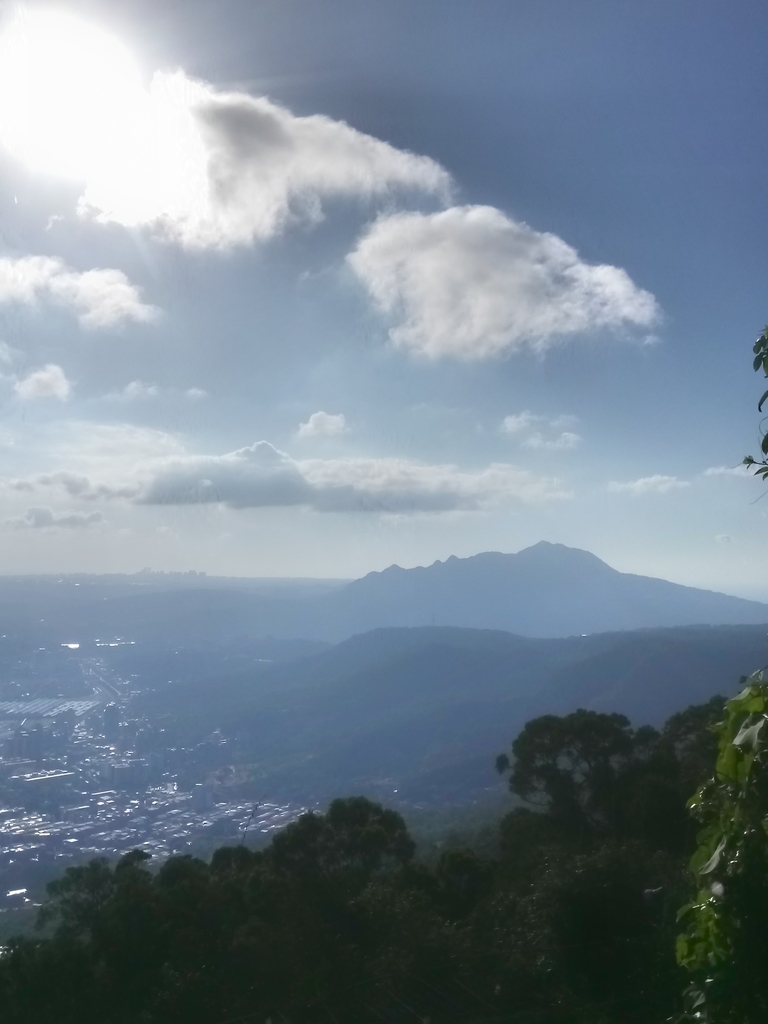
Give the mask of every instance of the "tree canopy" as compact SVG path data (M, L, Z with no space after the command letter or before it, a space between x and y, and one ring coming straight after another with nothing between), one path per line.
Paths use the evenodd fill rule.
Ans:
M235 1019L300 1024L359 1024L429 1019L455 1024L559 1024L589 1020L595 1024L651 1024L674 1013L683 987L673 953L676 930L673 909L688 889L686 861L693 847L684 805L701 776L690 782L707 747L714 708L705 704L673 717L662 730L632 728L623 716L584 711L530 721L512 744L512 791L529 801L532 809L515 808L501 822L495 857L458 847L417 851L401 815L361 796L335 800L324 813L308 812L277 834L266 849L254 852L241 845L221 847L208 863L189 856L173 857L157 866L139 850L112 865L102 860L70 869L52 884L40 917L46 934L14 939L0 958L0 1009L4 1024L212 1024Z

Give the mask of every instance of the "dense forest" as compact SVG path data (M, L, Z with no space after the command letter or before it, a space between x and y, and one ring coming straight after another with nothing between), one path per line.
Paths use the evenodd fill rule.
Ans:
M719 697L670 717L660 732L648 726L633 729L625 716L585 711L531 720L497 762L519 804L499 823L497 854L490 858L468 848L446 848L436 857L420 857L400 815L360 796L333 801L325 814L308 813L276 835L268 849L254 852L241 845L219 848L210 861L174 856L155 870L139 849L113 865L99 860L71 869L49 886L49 899L40 912L40 935L12 940L0 962L0 1008L4 1022L31 1024L217 1024L229 1021L320 1022L406 1021L643 1024L664 1021L683 1009L682 992L691 977L676 964L677 911L695 892L688 865L698 828L685 803L713 772L718 740L712 726L722 718L724 700Z

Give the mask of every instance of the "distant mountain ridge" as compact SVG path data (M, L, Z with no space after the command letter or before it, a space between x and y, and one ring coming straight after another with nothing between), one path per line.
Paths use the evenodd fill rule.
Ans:
M394 565L383 571L371 573L324 598L329 640L380 627L441 625L503 630L526 636L549 637L672 626L768 623L768 605L654 578L619 572L588 551L542 541L515 554L488 552L462 559L454 556L426 567L403 569Z
M34 646L115 635L143 642L166 641L169 646L230 645L244 639L305 640L335 643L378 628L440 626L500 630L527 637L550 638L679 626L768 624L768 604L685 586L659 579L619 572L588 551L542 541L514 554L487 552L466 558L451 557L428 566L406 569L394 565L351 582L255 580L230 585L232 581L180 575L156 585L139 585L131 577L0 578L0 618L4 632L36 638Z

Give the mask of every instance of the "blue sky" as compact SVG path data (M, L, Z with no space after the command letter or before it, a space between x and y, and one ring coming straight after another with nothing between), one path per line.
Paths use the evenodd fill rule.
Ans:
M100 2L57 4L58 23L44 4L5 5L0 50L0 409L0 572L197 570L234 575L353 576L397 562L406 566L486 550L514 551L542 539L588 548L620 569L768 599L764 489L734 467L757 447L760 382L750 370L750 345L768 317L765 189L767 100L762 48L768 29L768 8L759 3L537 0L409 2Z

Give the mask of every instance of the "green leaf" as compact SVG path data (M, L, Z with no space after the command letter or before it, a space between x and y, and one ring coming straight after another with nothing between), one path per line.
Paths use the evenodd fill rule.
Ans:
M759 741L759 734L766 719L762 718L759 721L751 725L747 725L747 722L744 723L733 741L734 746L747 749L753 751L757 749Z
M729 744L725 749L721 751L716 764L716 774L718 778L735 782L739 780L739 770L740 764L743 759L743 755L740 750Z
M768 390L766 390L762 396L758 404L758 411L762 413L762 408L764 403L768 397Z
M703 875L711 873L718 865L721 859L722 853L726 845L726 838L724 837L720 842L712 855L706 863L699 869L699 874Z

